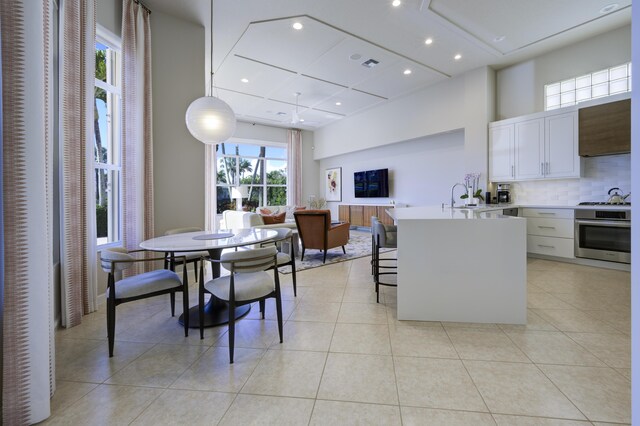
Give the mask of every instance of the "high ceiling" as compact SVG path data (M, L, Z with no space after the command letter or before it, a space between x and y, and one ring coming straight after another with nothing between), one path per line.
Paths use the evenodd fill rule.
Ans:
M399 6L392 6L392 0L216 0L213 11L214 45L213 58L217 96L229 103L240 120L281 126L314 129L379 104L482 66L500 68L631 23L631 0L515 0L400 0ZM150 8L210 27L210 0L145 0ZM368 59L377 62L371 68L364 65ZM302 29L294 29L293 23L302 24Z

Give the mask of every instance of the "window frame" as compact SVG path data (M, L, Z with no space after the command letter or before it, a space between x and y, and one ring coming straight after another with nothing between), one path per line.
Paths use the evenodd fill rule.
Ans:
M94 155L93 167L96 172L106 172L110 178L111 185L116 181L117 191L107 186L107 237L99 238L97 234L97 217L95 241L98 249L121 246L122 242L122 229L121 225L122 209L122 163L121 159L122 149L121 131L122 127L122 97L121 88L122 82L121 51L121 38L97 23L95 42L108 47L110 54L106 55L106 82L94 77L94 87L104 90L107 95L107 123L106 134L108 141L107 162L103 163L96 160ZM95 129L92 129L92 135L88 139L91 144L89 149L95 150ZM91 202L97 205L96 194L94 190Z
M579 103L627 92L631 92L632 88L632 62L630 61L625 63L581 75L546 84L543 89L544 105L544 111L549 111L579 104ZM611 92L611 85L624 80L628 90ZM626 67L626 77L611 78L612 71ZM606 94L594 95L594 89L606 84ZM598 77L606 72L607 79L594 83L594 77ZM550 98L558 96L558 102L550 104ZM579 96L579 91L585 93L588 89L589 96ZM588 84L580 84L580 80L584 81L588 80ZM565 100L563 103L563 96Z
M290 153L286 144L282 143L257 140L248 140L232 138L224 142L233 145L248 145L260 147L271 147L283 149L285 153L285 158L280 158L267 156L263 157L247 155L225 154L224 155L219 152L215 152L214 172L213 179L217 194L219 188L226 188L230 193L232 187L236 187L235 183L218 183L217 176L220 170L219 165L219 161L224 158L228 158L235 159L236 176L239 176L240 163L239 159L265 161L263 171L264 175L259 178L263 181L252 186L261 188L262 194L262 200L260 205L265 206L267 202L268 192L268 188L285 188L285 194L288 194L289 188L288 158ZM267 179L267 161L280 161L285 163L286 177L286 184L268 184ZM217 206L215 215L220 217L221 213L217 213ZM250 187L246 183L239 186Z

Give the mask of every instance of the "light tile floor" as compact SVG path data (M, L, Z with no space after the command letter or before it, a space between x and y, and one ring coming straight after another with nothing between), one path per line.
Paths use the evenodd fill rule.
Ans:
M397 321L396 316L396 288L383 288L381 303L376 305L368 257L299 272L297 298L293 297L290 275L281 275L284 292L284 344L279 343L273 302L267 305L267 320L261 320L256 305L237 325L235 364L229 365L227 327L208 328L202 341L194 328L186 339L180 325L169 314L168 298L157 298L118 306L115 357L108 359L104 309L83 318L82 326L56 332L56 366L57 390L52 401L52 417L45 422L54 425L117 424L214 424L343 425L347 424L536 425L581 425L630 422L630 273L535 259L528 259L528 322L527 326ZM194 305L197 293L195 284L190 294Z

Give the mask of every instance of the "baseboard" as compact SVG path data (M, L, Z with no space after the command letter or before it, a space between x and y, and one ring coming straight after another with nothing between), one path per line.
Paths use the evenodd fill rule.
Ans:
M531 258L536 258L545 260L549 260L594 267L624 271L631 272L631 265L622 263L614 262L602 261L590 259L576 258L568 258L551 256L540 254L532 253L528 253L527 256Z

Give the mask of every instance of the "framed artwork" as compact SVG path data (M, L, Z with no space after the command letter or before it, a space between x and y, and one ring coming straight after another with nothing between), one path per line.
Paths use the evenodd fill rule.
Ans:
M341 166L336 168L326 169L325 177L325 197L326 201L341 201L342 197L341 170Z

